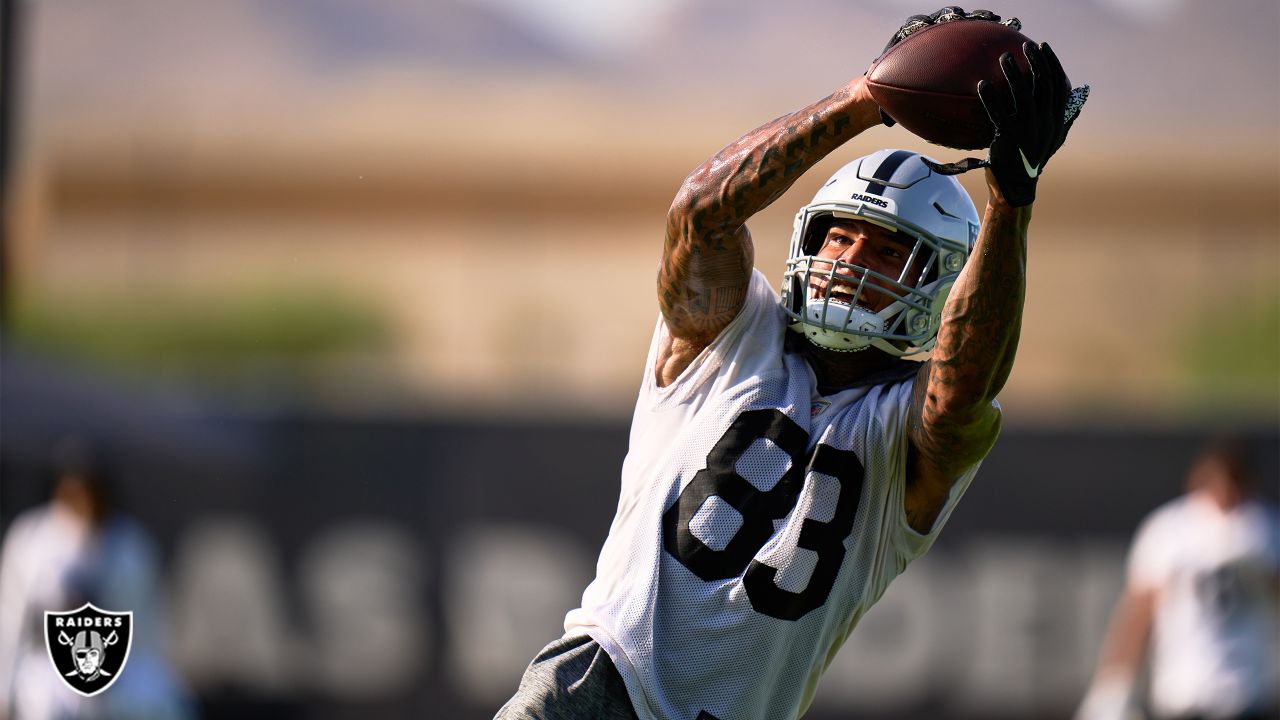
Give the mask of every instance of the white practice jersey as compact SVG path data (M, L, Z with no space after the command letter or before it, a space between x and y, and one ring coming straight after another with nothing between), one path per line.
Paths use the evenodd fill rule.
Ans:
M1154 511L1140 526L1129 556L1128 581L1132 589L1157 592L1151 663L1151 703L1154 710L1165 716L1194 715L1224 718L1272 701L1276 694L1277 642L1275 583L1280 570L1280 521L1275 508L1249 501L1225 513L1206 498L1193 493L1171 501Z
M65 508L54 503L28 509L15 517L6 534L0 552L0 717L38 719L85 717L89 702L66 689L49 657L43 633L43 611L69 609L68 578L86 557L91 541L88 525Z
M754 271L744 310L671 386L658 388L653 374L658 351L669 330L659 321L635 412L616 515L598 561L597 575L565 622L567 634L590 634L613 658L641 720L781 720L800 716L811 702L818 680L856 623L908 563L925 552L976 472L976 464L960 477L929 536L910 528L903 510L907 448L905 425L912 385L911 379L818 396L813 374L799 355L785 352L786 319L764 275Z

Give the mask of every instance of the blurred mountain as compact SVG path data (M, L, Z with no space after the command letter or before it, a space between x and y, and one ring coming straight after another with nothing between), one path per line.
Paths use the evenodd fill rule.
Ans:
M483 5L457 0L435 0L425 3L396 0L314 0L279 3L268 0L248 0L268 23L289 28L298 40L296 51L310 59L309 70L322 74L346 67L380 64L437 65L466 68L470 71L500 71L505 67L524 65L556 67L571 62L573 54L522 24L515 18Z
M570 54L503 13L463 0L432 0L429 4L396 0L282 0L218 0L119 0L109 3L52 0L30 4L29 53L32 63L27 97L52 122L81 122L99 113L108 116L185 108L188 112L217 111L231 118L251 104L289 104L332 95L334 89L361 83L370 73L444 73L470 76L500 73L515 67L565 72L572 60Z
M1229 0L1219 3L1166 1L1164 12L1135 15L1127 5L1095 1L1018 0L989 4L1007 16L1019 16L1028 37L1049 41L1075 81L1091 83L1095 91L1088 113L1106 115L1106 121L1145 131L1177 128L1198 120L1210 120L1222 134L1234 127L1269 128L1272 136L1280 116L1280 85L1274 76L1280 65L1280 4L1272 0ZM871 62L903 18L921 6L899 0L808 0L802 3L742 3L731 0L708 0L685 3L636 62L645 62L650 73L725 90L771 92L780 87L800 86L797 98L811 98L813 84L833 88Z
M814 96L815 88L833 88L870 62L912 6L900 0L807 0L790 4L717 0L678 3L636 30L635 39L610 53L586 54L497 6L470 0L364 0L219 0L118 0L108 3L51 0L32 4L35 71L32 99L59 121L85 119L84 112L148 112L183 103L188 112L215 111L232 115L252 103L287 103L334 94L389 75L410 86L423 83L518 82L533 75L556 77L598 88L603 93L688 91L699 96L744 98L784 109ZM1274 130L1280 120L1280 87L1274 76L1280 64L1280 4L1270 0L1230 0L1219 3L1166 1L1163 12L1133 13L1131 3L1089 1L1017 0L1000 4L1006 14L1020 16L1030 37L1050 39L1074 78L1096 88L1089 112L1108 125L1141 132L1239 128Z

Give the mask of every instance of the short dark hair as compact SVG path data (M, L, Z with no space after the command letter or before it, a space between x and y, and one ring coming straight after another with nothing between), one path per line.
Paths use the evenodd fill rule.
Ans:
M1233 435L1221 435L1210 438L1205 444L1200 454L1200 460L1218 463L1224 469L1238 487L1251 487L1253 483L1253 473L1249 444L1241 437Z
M95 521L101 521L115 511L116 481L114 463L104 444L82 434L69 434L59 439L53 446L48 456L46 467L47 480L50 494L56 489L60 481L69 476L78 477L84 484L94 503Z

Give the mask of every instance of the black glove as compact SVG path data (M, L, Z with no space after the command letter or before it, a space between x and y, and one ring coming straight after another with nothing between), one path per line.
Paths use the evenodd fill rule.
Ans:
M935 172L952 175L981 167L990 167L1000 192L1011 206L1018 207L1034 202L1037 180L1051 156L1062 146L1071 127L1088 97L1090 88L1087 84L1071 90L1060 62L1046 42L1038 46L1028 41L1022 48L1031 69L1031 77L1026 77L1010 53L1005 53L999 60L1008 87L983 80L977 86L978 95L995 128L995 136L986 160L971 158L946 165L925 161Z
M988 10L978 10L968 13L958 6L947 6L927 15L911 15L891 38L882 51L881 55L910 35L932 25L959 20L982 20L1001 23L1015 30L1021 30L1021 22L1016 18L1004 20ZM890 127L897 123L881 109L880 114L883 124Z
M1039 47L1027 41L1022 48L1031 68L1031 77L1027 78L1008 52L1001 57L1000 64L1008 84L1007 90L994 83L983 81L978 84L978 94L996 130L987 160L1001 193L1009 204L1016 207L1034 202L1037 179L1050 158L1063 144L1069 130L1088 96L1089 86L1071 89L1061 65L1050 47L1044 42Z

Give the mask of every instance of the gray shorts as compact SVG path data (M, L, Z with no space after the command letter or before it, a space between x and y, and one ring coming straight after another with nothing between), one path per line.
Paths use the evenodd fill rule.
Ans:
M608 655L594 639L585 636L558 639L547 645L528 667L514 696L497 713L494 720L638 720L623 680Z

